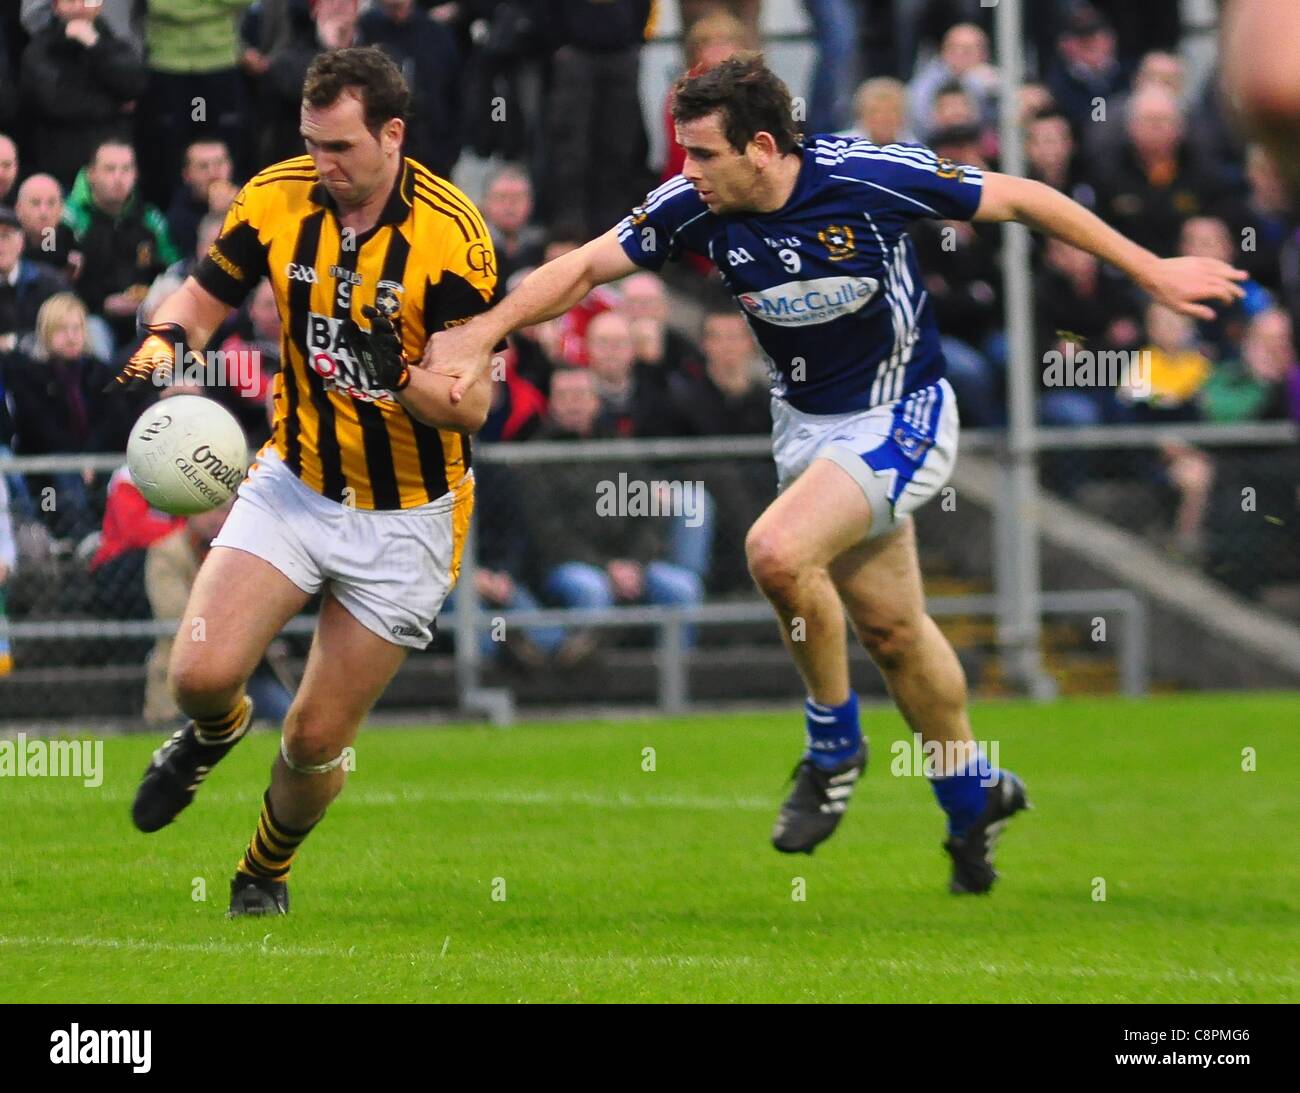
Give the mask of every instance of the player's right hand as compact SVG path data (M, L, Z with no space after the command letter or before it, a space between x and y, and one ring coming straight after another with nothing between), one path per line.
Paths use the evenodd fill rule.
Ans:
M170 382L175 366L178 346L183 354L186 335L184 328L175 323L145 324L145 333L140 343L132 353L124 367L104 388L104 393L132 391L147 383L155 383L161 387ZM157 373L161 373L158 380L154 380Z

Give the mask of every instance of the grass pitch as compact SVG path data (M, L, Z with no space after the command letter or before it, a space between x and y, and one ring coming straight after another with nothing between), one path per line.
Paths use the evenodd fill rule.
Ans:
M1300 1001L1300 872L1293 846L1300 823L1300 695L1227 695L978 706L973 717L977 738L1000 743L1000 762L1025 778L1035 810L1012 820L997 852L1002 878L989 897L950 897L940 813L923 778L891 776L891 743L907 735L894 710L865 713L873 761L839 832L812 857L777 855L766 840L802 740L798 704L784 715L720 715L624 722L362 731L350 785L302 850L291 877L293 912L287 919L226 921L228 879L254 824L277 738L258 733L228 756L177 823L149 837L132 829L127 810L155 737L108 738L100 789L57 778L0 778L6 849L0 864L0 1001L173 1002L202 1001ZM1244 748L1253 748L1257 770L1243 771Z

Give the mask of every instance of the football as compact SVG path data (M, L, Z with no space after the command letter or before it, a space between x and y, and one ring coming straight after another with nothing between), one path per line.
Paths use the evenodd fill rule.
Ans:
M234 415L214 400L194 395L178 395L158 402L145 411L132 427L127 446L127 462L134 483L153 507L173 515L190 515L214 509L230 499L243 479L249 462L246 436Z

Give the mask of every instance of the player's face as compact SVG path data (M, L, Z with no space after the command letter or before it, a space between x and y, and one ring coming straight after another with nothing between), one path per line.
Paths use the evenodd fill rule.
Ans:
M333 104L325 107L314 107L304 102L301 108L300 130L323 184L341 208L355 208L365 204L386 181L390 181L389 171L400 150L404 124L400 119L392 119L381 128L377 137L365 126L363 104L356 94L346 90Z
M736 151L726 139L720 113L676 124L676 136L686 153L682 174L693 186L710 211L716 214L743 210L750 207L758 170L747 153Z

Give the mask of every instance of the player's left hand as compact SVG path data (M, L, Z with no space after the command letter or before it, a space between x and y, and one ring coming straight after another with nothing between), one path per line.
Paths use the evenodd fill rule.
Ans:
M353 322L346 323L343 330L343 341L370 386L397 392L403 389L411 382L409 368L403 357L401 344L391 321L374 307L366 304L362 309L362 315L372 323L369 331L364 331Z
M1163 259L1156 263L1151 274L1144 279L1142 286L1159 302L1182 314L1198 319L1211 320L1215 318L1215 310L1200 301L1217 301L1228 305L1246 294L1239 283L1248 280L1249 274L1216 259L1189 256Z
M433 334L428 340L421 364L436 374L452 378L454 382L448 395L452 404L458 403L469 388L490 374L495 342L485 342L472 323L458 326Z

